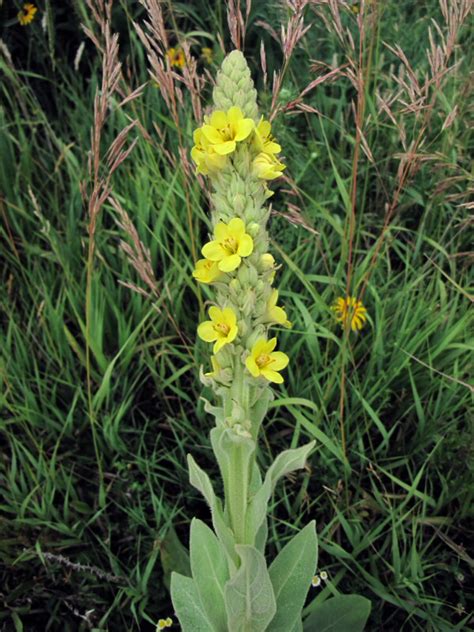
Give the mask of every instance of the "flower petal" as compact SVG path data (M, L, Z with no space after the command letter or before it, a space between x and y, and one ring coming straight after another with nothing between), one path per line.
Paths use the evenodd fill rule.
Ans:
M260 371L264 377L271 382L276 383L283 383L284 381L283 375L282 377L280 373L278 373L278 372L268 368L264 368Z
M228 234L228 225L223 222L219 222L215 225L214 230L214 236L216 240L217 241L221 242L225 240L227 238Z
M253 249L253 240L251 236L245 233L240 237L238 249L237 254L242 257L247 257L252 253Z
M238 217L234 217L236 218L231 219L228 225L228 233L233 237L238 240L245 234L245 224L243 220Z
M230 327L232 327L236 325L237 319L236 315L232 308L228 307L227 307L222 310L222 320Z
M229 344L230 343L234 341L236 337L238 332L238 328L237 325L232 325L226 338L226 340Z
M210 319L215 323L224 321L224 317L223 310L214 305L210 307L208 311Z
M271 353L275 348L277 343L277 339L278 338L274 337L268 341L267 346L265 350L266 353Z
M221 261L220 261L218 265L219 269L223 272L230 272L238 268L241 262L241 257L236 254L231 255L223 257Z
M233 106L228 110L227 115L227 119L229 124L234 125L239 123L243 118L243 114L239 107L235 106Z
M201 129L202 129L202 133L206 140L207 140L214 145L219 144L223 142L223 137L214 126L208 125L203 125Z
M215 128L221 129L226 127L229 121L228 116L223 111L217 110L212 113L210 120L210 125Z
M219 261L223 259L226 255L226 254L219 241L211 241L205 244L201 250L203 256L207 259L214 261Z
M199 337L203 340L207 342L214 342L217 338L217 333L214 328L212 321L205 321L199 325L197 331Z
M245 361L246 367L249 371L253 377L259 377L260 373L260 371L257 365L253 356L248 356Z
M285 353L277 351L271 353L271 365L268 366L272 369L276 371L280 371L288 365L289 361L289 357Z
M225 141L225 142L220 141L219 144L215 144L213 147L215 152L220 155L226 155L231 153L235 151L236 147L236 143L233 139L229 141Z
M253 346L252 351L252 356L255 360L261 354L266 352L267 342L264 338L261 338L257 340Z
M235 135L234 137L236 141L241 141L246 139L250 135L254 128L254 120L247 118L239 121L235 128Z

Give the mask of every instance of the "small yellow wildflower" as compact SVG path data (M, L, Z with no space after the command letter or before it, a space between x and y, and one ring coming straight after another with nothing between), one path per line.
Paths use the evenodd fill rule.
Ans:
M227 155L235 151L238 142L245 140L251 134L255 125L253 120L249 118L245 118L240 108L236 106L232 106L226 113L222 111L217 110L213 112L208 122L202 126L202 134L218 155Z
M362 329L367 319L366 310L361 301L349 296L345 298L341 297L336 300L331 308L334 311L336 319L345 328L350 326L353 331Z
M221 369L220 365L215 355L212 355L211 357L212 371L204 373L205 377L216 378L219 373Z
M318 575L314 575L311 582L312 587L319 587L321 584L321 579Z
M207 259L218 263L218 269L223 272L230 272L238 268L243 257L249 256L253 250L253 240L251 236L245 232L245 225L242 219L238 218L234 218L227 224L220 222L214 227L214 240L207 243L202 249L203 256Z
M287 315L284 308L280 307L277 305L279 293L277 289L273 289L271 293L267 304L266 315L265 317L267 322L274 322L283 326L287 328L291 328L292 326L291 322L288 320Z
M201 48L201 55L205 63L211 65L213 61L213 49L209 47L205 47Z
M328 578L328 573L326 571L322 571L321 570L320 575L321 580L326 581Z
M285 169L285 165L280 162L274 155L262 152L253 160L252 166L254 174L259 178L269 180L274 179L280 176L282 171Z
M225 308L222 310L214 305L209 308L209 316L211 320L201 323L198 327L198 336L203 340L207 342L214 342L213 351L215 355L224 346L232 342L236 338L238 331L236 313L230 308Z
M38 9L34 4L30 3L25 3L20 11L18 12L17 17L18 21L22 26L30 24L34 19Z
M217 262L206 259L201 259L196 262L195 269L192 274L195 279L201 283L210 284L217 280L221 277L223 273L219 270Z
M170 62L170 65L173 67L183 68L186 64L185 54L182 48L179 47L175 48L173 47L168 50L166 54Z
M269 121L263 119L263 116L255 129L254 144L258 152L262 152L271 155L281 152L281 146L277 143L275 141L271 134L271 125Z
M165 619L159 619L157 627L157 631L160 630L171 627L173 624L173 620L169 617Z
M284 353L274 351L278 339L273 338L268 341L263 338L259 338L254 344L250 354L247 358L245 362L247 368L253 377L257 377L262 376L271 382L278 383L282 383L284 380L279 371L283 370L289 363L289 357Z
M227 160L227 156L218 154L210 143L206 139L203 135L201 127L194 131L193 137L195 144L191 151L191 156L197 166L197 173L202 173L203 175L207 175L211 172L221 169L225 166Z

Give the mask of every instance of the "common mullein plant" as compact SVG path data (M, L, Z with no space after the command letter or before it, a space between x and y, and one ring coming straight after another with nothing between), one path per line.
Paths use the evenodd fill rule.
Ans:
M211 284L215 287L215 303L208 310L208 318L198 326L197 335L210 346L210 371L201 374L203 383L213 390L216 401L206 404L206 410L214 416L215 426L209 435L223 481L224 499L218 498L207 474L188 456L191 483L203 494L211 510L214 532L202 520L194 519L191 525L190 544L191 578L173 573L171 584L173 603L183 631L289 631L301 629L301 612L316 568L317 544L314 521L287 544L268 569L264 554L267 538L267 514L270 498L278 478L304 465L314 443L280 454L266 473L263 480L256 462L256 452L259 430L273 396L272 385L283 382L282 372L288 364L288 355L276 350L278 338L270 333L274 325L290 326L284 308L278 305L278 290L272 287L275 274L275 260L269 252L269 240L266 228L269 215L267 200L271 194L266 182L280 175L284 167L278 158L281 148L272 136L270 123L259 116L255 91L245 59L241 53L234 51L224 61L214 89L214 109L194 135L192 154L198 172L208 177L212 188L212 239L202 247L203 259L197 261L194 276L198 283Z
M224 498L218 498L209 477L189 454L188 461L191 484L202 493L210 508L213 530L197 517L192 521L190 535L190 556L191 578L174 572L171 579L171 593L175 611L183 632L295 632L303 630L302 611L315 574L317 559L317 539L314 520L286 544L268 567L265 555L269 503L276 484L281 477L304 466L315 442L280 453L263 477L256 462L257 443L260 427L273 397L273 386L281 383L290 358L279 350L274 328L291 327L284 307L279 304L278 290L274 286L276 263L269 250L267 227L270 212L267 200L272 194L267 183L281 175L284 166L278 158L282 148L272 136L270 123L259 115L255 90L245 58L235 50L224 60L213 91L214 108L195 132L192 153L197 172L208 178L212 189L212 237L202 248L203 258L197 261L193 275L198 283L211 285L215 291L213 304L208 310L208 318L199 324L197 334L209 347L208 370L201 370L201 380L215 394L212 402L206 401L206 409L216 421L209 435L222 478Z

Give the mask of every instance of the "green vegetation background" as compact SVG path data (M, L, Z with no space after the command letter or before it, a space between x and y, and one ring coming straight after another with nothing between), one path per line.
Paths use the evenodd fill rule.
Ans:
M158 617L172 615L164 570L175 546L169 536L172 524L185 545L191 516L208 517L203 501L188 483L185 457L188 452L217 476L208 441L209 419L203 409L198 370L206 355L194 336L201 309L192 272L191 242L181 173L171 171L153 122L165 128L168 150L176 149L176 136L158 88L150 81L132 109L151 137L139 137L135 149L114 178L113 191L131 217L150 253L161 294L154 304L122 284L140 282L118 245L123 235L111 207L106 206L98 228L92 292L91 372L99 455L106 488L105 503L99 503L99 469L91 435L86 377L85 314L87 216L78 184L86 178L94 95L100 79L100 58L81 30L81 22L93 26L84 1L54 3L44 2L31 26L21 27L14 21L19 5L6 1L0 7L1 36L12 63L0 52L1 409L0 414L0 630L153 630ZM280 347L291 354L291 365L264 427L259 459L264 468L279 450L316 437L319 444L306 470L280 486L273 501L270 555L296 530L315 517L320 540L320 564L331 580L311 594L321 600L335 590L364 594L373 601L369 630L470 630L473 517L473 390L468 386L473 334L469 292L472 234L465 194L472 189L472 137L468 131L471 21L454 56L459 65L438 100L438 111L423 150L438 158L424 165L404 191L363 297L371 322L345 346L329 306L345 290L348 252L346 200L350 186L355 131L350 105L355 93L346 79L320 86L308 100L323 115L279 116L274 129L299 192L300 220L291 222L286 204L293 202L280 186L273 200L273 254L283 265L276 279L294 330L280 333ZM394 190L400 142L395 128L385 119L372 126L368 141L376 163L361 157L354 262L354 287L364 278L383 225L386 193ZM400 44L415 69L424 72L431 18L442 21L437 1L383 3L367 92L368 112L377 122L376 91L388 87L399 62L382 43ZM169 28L196 39L191 52L199 58L200 46L214 47L216 68L222 58L215 35L222 33L229 49L224 3L198 0L192 3L171 2L175 21ZM323 25L315 22L286 75L282 100L294 98L311 79L310 60L344 63L336 40ZM270 72L281 65L281 51L258 22L262 19L276 27L287 17L279 2L255 2L245 49L259 87L262 110L268 111L271 94L263 87L259 59L260 40L265 41ZM148 80L146 58L131 22L146 17L139 2L115 2L114 29L120 33L121 57L134 87ZM206 231L206 205L197 186L191 192L194 240L202 244ZM111 112L106 128L109 142L128 122L123 112ZM340 401L344 365L346 461L341 446ZM442 122L457 104L454 123L443 131ZM76 71L73 60L83 40L86 46ZM192 119L183 131L191 147ZM355 17L346 10L343 20L353 26ZM169 309L183 336L178 338Z

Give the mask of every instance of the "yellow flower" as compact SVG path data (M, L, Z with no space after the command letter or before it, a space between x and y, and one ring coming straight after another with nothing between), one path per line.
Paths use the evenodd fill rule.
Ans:
M266 253L261 255L260 260L260 264L264 270L271 270L275 265L275 260L272 254L268 253Z
M262 152L271 155L279 153L281 151L281 147L271 135L271 126L270 122L263 119L263 116L255 129L254 144L258 152Z
M209 307L209 315L211 320L201 323L198 327L198 336L203 340L207 342L215 342L213 349L214 355L227 344L233 342L237 335L238 331L236 313L230 308L225 308L222 310L215 306Z
M201 283L210 284L217 280L222 274L218 267L218 263L207 259L201 259L196 262L195 269L192 274L195 279Z
M319 587L321 584L321 579L318 575L314 575L316 576L313 576L312 581L311 580L312 587Z
M336 319L345 328L350 326L353 331L362 329L367 319L366 310L361 301L349 296L345 298L341 297L336 300L331 308L334 311Z
M198 128L194 132L193 136L195 144L191 151L191 156L197 166L197 172L207 176L210 172L215 171L224 167L227 161L227 157L224 155L219 155L211 144L207 141L202 132L202 128Z
M205 377L216 378L219 373L221 368L217 360L216 356L212 355L211 358L212 371L205 373Z
M183 49L179 47L174 49L173 47L168 50L166 54L170 62L170 65L175 67L182 68L186 65L185 55Z
M208 122L202 126L202 133L204 137L209 143L217 154L222 155L227 155L235 151L238 142L245 140L253 130L255 125L253 120L249 118L245 118L240 108L233 106L226 113L218 110L213 112Z
M245 232L245 225L242 219L238 218L234 218L227 224L220 222L214 227L214 240L207 243L202 249L202 253L205 258L218 263L218 269L224 272L230 272L239 267L242 257L247 257L253 252L253 240L251 236Z
M292 326L291 322L288 319L284 308L277 306L278 298L279 293L277 289L273 289L270 296L267 304L265 320L269 322L274 322L279 324L287 328L291 328Z
M280 176L285 167L274 155L262 152L253 160L253 172L257 177L268 180L274 179Z
M157 630L157 631L160 630L171 627L173 624L173 620L169 617L165 619L161 619L158 621Z
M201 55L205 63L211 65L213 61L213 49L209 47L205 47L201 48Z
M285 353L273 351L277 342L276 338L273 338L268 341L263 338L257 340L245 362L247 368L253 377L257 377L262 376L271 382L278 383L282 383L284 380L279 371L283 370L289 363L289 358Z
M30 24L34 19L37 12L37 8L34 4L30 3L25 3L22 8L17 14L17 18L19 22L22 26Z

